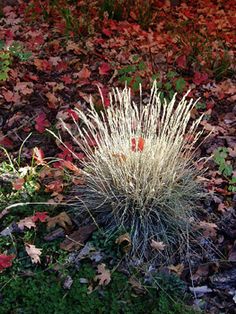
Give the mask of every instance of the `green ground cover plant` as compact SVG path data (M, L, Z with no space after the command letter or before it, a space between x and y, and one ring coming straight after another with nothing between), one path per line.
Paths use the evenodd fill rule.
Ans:
M70 290L63 289L63 281L58 277L54 271L47 270L43 271L39 269L33 273L29 271L11 276L3 274L1 280L2 285L1 292L3 300L0 305L1 313L39 313L46 312L50 314L71 313L132 313L145 313L148 307L149 313L170 314L191 314L196 312L180 301L175 301L176 296L183 298L184 295L181 289L181 282L177 280L178 286L178 291L173 289L173 283L175 279L171 277L167 278L162 276L157 277L161 289L152 285L144 285L144 292L140 295L135 294L126 276L118 272L113 272L111 283L104 288L95 290L89 293L88 287L92 282L96 274L95 270L88 264L83 264L79 270L73 276L73 283ZM10 289L11 293L7 293Z

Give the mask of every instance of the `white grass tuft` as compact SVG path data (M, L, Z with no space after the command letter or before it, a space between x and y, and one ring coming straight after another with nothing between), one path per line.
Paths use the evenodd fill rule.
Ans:
M197 173L192 165L195 144L201 133L196 131L202 116L196 121L190 123L190 113L196 102L186 100L186 95L176 104L176 94L169 103L162 103L155 82L147 105L142 103L142 94L140 90L140 103L136 104L131 99L131 91L126 87L122 92L115 88L110 96L111 105L98 114L92 102L89 110L85 114L82 110L77 111L80 121L77 125L78 134L72 134L71 130L65 125L64 126L87 156L84 166L84 172L91 197L99 200L101 204L97 206L90 205L89 210L98 222L103 224L109 232L116 227L124 227L130 234L132 241L132 254L146 255L150 248L151 239L165 243L165 249L161 253L168 257L172 254L174 250L182 245L186 245L192 219L194 215L193 204L199 197L199 186L195 179ZM91 141L96 141L96 147L91 147Z

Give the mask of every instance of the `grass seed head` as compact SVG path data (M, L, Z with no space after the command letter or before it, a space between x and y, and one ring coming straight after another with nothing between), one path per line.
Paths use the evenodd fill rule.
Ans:
M102 223L109 232L118 227L123 227L130 233L132 244L131 254L147 255L151 248L150 244L152 240L164 242L165 248L161 253L165 258L170 256L175 249L186 243L194 213L193 207L195 200L199 198L199 187L195 179L197 173L192 164L195 144L201 134L197 130L201 117L196 121L190 122L190 113L196 102L186 100L187 93L178 103L175 95L170 102L160 100L160 96L154 83L148 103L144 104L142 100L142 91L140 91L140 103L134 103L131 98L131 91L127 87L123 90L114 89L110 96L110 106L98 113L91 100L90 109L85 113L78 109L80 121L77 125L78 135L73 134L68 130L75 141L85 153L87 158L84 162L84 173L87 178L87 183L90 193L88 198L100 200L89 204L89 210L98 223Z

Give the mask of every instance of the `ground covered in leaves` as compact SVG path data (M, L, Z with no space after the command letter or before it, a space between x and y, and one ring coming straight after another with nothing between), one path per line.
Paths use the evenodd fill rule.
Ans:
M1 202L0 223L0 313L39 313L88 313L146 313L149 307L151 313L183 313L182 299L207 313L235 313L236 297L236 161L236 101L235 52L236 37L233 31L236 23L236 10L235 1L208 0L192 1L135 1L127 0L125 5L120 1L68 1L2 0L0 8L0 197ZM205 113L201 126L206 137L196 153L204 159L195 166L206 169L200 179L204 188L210 195L210 199L202 205L203 209L201 225L203 236L199 241L213 242L216 252L215 256L203 256L198 264L193 257L191 267L180 263L155 270L150 265L141 267L127 266L125 254L130 244L128 235L120 233L109 239L93 225L80 225L72 208L67 206L70 192L84 183L80 173L80 161L85 155L75 146L62 127L62 119L71 129L78 118L73 108L87 108L91 94L98 110L102 109L98 86L103 96L105 106L109 106L108 92L114 87L124 88L125 81L133 89L134 97L138 96L139 83L142 84L144 97L148 93L153 80L157 81L162 97L170 99L176 91L181 95L191 88L189 96L200 100L192 112L192 120ZM58 142L46 129L60 133L70 150ZM153 248L157 254L164 248ZM191 313L190 309L186 308L186 313Z

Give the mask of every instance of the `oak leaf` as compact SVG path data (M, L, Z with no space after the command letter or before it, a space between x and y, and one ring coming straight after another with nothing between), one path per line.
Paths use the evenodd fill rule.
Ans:
M166 246L166 244L165 244L161 241L156 241L152 239L150 246L154 249L160 251L164 250Z
M66 213L67 212L63 212L58 215L53 217L49 217L46 219L47 225L47 229L49 229L54 228L57 224L65 229L66 229L73 224L70 218Z
M111 279L111 275L110 270L106 269L105 267L106 265L102 263L103 264L98 265L97 267L97 271L98 275L96 275L94 279L95 281L99 281L99 285L108 285L110 283Z
M36 263L41 263L40 256L42 254L41 250L43 249L36 248L36 246L31 244L25 243L25 247L27 254L30 256L32 263L38 264Z
M29 228L27 229L36 228L36 225L32 218L33 217L27 217L23 219L21 219L17 224L18 226L22 231L24 228L25 227Z
M184 269L184 265L182 264L178 264L176 265L172 265L168 266L168 268L169 270L174 272L175 273L179 276L181 275Z

